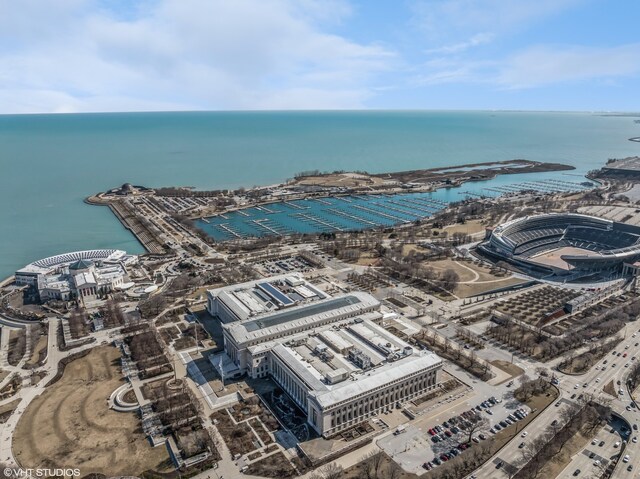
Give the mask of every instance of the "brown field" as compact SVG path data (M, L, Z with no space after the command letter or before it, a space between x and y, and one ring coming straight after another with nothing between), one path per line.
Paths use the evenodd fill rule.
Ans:
M494 360L489 363L504 371L510 375L510 378L502 382L505 382L518 376L524 373L523 369L509 362L501 360Z
M18 398L19 399L14 399L13 401L6 403L1 406L0 407L0 417L10 412L15 411L15 410L22 399ZM3 422L0 419L0 423Z
M508 274L501 273L495 274L491 272L491 268L486 265L463 261L455 261L452 259L445 259L441 260L424 262L423 265L433 268L436 272L440 272L450 269L454 270L459 276L459 282L453 293L460 298L466 298L496 289L526 282L519 278L515 278Z
M486 227L480 220L471 220L464 224L459 224L449 225L444 228L444 230L437 230L441 232L446 231L450 237L455 233L463 233L471 235L479 233L485 231Z
M32 351L30 359L25 363L25 366L36 366L40 359L40 354L47 348L48 344L48 336L43 334L38 340Z
M167 450L163 447L151 448L141 430L139 419L132 413L120 413L108 409L107 399L113 390L123 383L118 366L120 355L118 350L109 346L94 348L89 355L67 364L62 378L31 403L18 423L14 436L14 454L22 466L27 468L46 467L78 467L82 476L92 473L111 475L138 475L147 469L166 470L169 463Z
M330 187L347 187L370 186L378 186L384 183L384 180L380 178L362 174L350 173L343 173L339 174L331 174L316 176L312 176L306 177L296 180L296 184L307 185L316 185Z

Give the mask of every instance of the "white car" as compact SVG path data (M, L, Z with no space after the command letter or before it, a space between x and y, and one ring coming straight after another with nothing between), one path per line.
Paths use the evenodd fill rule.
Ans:
M634 443L637 443L638 441L637 435L636 437L635 435L632 439L633 444Z
M630 457L628 454L624 456L623 461L625 463L629 462L630 458Z
M521 435L522 438L526 437L528 434L528 432L527 431L523 431Z
M593 464L596 466L599 466L600 464L600 460L595 460Z
M598 442L598 440L594 438L591 442L592 445L596 445Z
M576 384L574 387L574 389L578 389L579 388L579 384Z
M620 443L621 445L620 441L617 441L616 443L615 441L614 448L616 448L620 447Z
M597 383L600 382L600 378L596 378L595 382Z

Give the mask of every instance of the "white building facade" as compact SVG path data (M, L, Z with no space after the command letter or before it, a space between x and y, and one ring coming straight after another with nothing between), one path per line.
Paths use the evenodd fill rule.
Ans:
M322 436L329 437L407 401L421 396L438 386L442 360L432 352L415 350L408 344L379 325L382 320L381 304L370 294L359 292L351 293L257 315L223 324L224 348L233 370L225 371L224 376L245 374L252 378L272 377L297 406L307 413L307 423ZM227 312L217 305L215 296L210 309ZM222 303L229 299L222 295Z
M15 274L15 281L18 286L29 286L37 290L41 301L56 300L66 301L76 299L82 302L94 300L100 296L121 288L128 280L127 268L137 263L137 257L120 250L90 250L63 254L42 259L32 263L19 270Z

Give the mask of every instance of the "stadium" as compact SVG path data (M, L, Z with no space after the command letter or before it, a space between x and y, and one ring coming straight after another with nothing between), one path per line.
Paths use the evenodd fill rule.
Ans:
M486 239L478 247L478 252L494 261L506 261L528 273L540 276L560 276L565 280L577 279L581 277L603 275L621 272L625 263L634 263L640 259L640 227L586 215L569 213L561 213L522 217L503 224L488 232Z

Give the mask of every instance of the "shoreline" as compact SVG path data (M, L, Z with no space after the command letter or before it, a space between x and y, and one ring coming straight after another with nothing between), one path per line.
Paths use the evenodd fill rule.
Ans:
M298 197L291 196L285 199L272 199L245 205L236 208L232 208L215 214L200 216L190 216L190 220L203 220L207 218L212 218L229 213L240 211L258 206L263 206L271 204L295 200L331 197L339 197L350 196L354 194L365 196L370 196L386 194L391 195L432 192L442 189L449 189L461 187L466 183L472 183L489 181L494 179L501 175L539 173L547 171L566 171L575 170L576 168L572 166L553 163L552 165L567 166L564 168L531 171L525 168L518 168L524 171L506 172L501 172L498 170L490 170L493 174L481 177L475 177L462 180L458 180L450 184L444 184L435 187L419 188L397 191L368 191L348 192L332 194L325 192L311 193L307 193ZM594 180L585 176L584 178L600 185L600 181ZM276 184L269 187L280 187L285 184ZM460 168L465 167L461 165L452 168ZM484 163L482 165L498 163L492 162L490 163ZM414 170L417 171L431 171L429 170ZM451 169L447 167L445 169Z
M236 204L230 208L212 213L205 211L180 213L192 221L201 221L242 210L288 201L357 195L367 196L433 192L442 189L458 188L469 182L490 181L501 175L507 175L576 170L574 166L557 163L545 163L521 159L476 163L434 168L430 169L383 173L375 175L351 172L321 173L312 172L307 176L269 186L258 186L246 189L246 193L258 193L244 204ZM86 204L98 206L108 206L123 226L132 233L148 254L168 254L161 234L135 206L131 209L129 200L138 197L155 198L155 190L140 187L144 192L114 189L88 196L83 200ZM197 190L184 189L184 198L198 198ZM237 193L229 190L222 198L235 200ZM362 178L378 180L372 184L362 185L358 183ZM281 189L281 196L273 198L272 189ZM356 184L350 184L347 180L355 179L357 174ZM322 184L323 179L327 179L334 184ZM157 198L173 198L173 196L158 195ZM311 184L302 184L300 180L311 181ZM303 191L306 188L316 189L312 191ZM312 184L315 178L320 184ZM168 188L183 189L178 186ZM171 216L170 211L164 213Z

